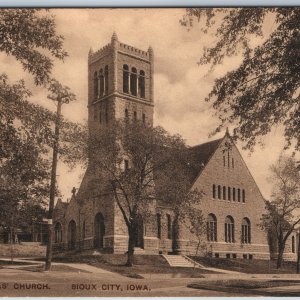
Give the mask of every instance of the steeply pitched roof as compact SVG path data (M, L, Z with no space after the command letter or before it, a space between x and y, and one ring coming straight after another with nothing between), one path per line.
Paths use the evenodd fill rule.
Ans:
M204 168L213 154L215 152L223 138L201 144L194 146L190 148L191 158L190 164L191 172L191 182L193 182L201 172Z

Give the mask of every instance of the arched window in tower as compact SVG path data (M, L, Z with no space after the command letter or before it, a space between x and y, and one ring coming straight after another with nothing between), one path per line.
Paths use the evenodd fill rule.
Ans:
M222 186L218 185L218 199L221 199L221 187Z
M124 64L126 65L123 65L123 92L125 93L129 93L129 70L128 65Z
M134 121L137 121L137 113L138 112L134 111L133 118Z
M241 242L244 244L250 244L251 242L251 227L250 220L248 218L244 218L242 222L242 226L241 230L242 230L241 238Z
M130 79L130 93L135 96L137 96L137 72L136 68L133 67L131 70Z
M227 187L223 186L223 200L226 200L226 188Z
M100 96L101 98L104 94L104 80L103 69L101 69L99 73L100 87Z
M141 98L145 98L145 72L142 70L141 69L139 76L139 95Z
M225 220L225 242L230 243L234 243L235 239L234 238L234 220L231 216L227 216Z
M215 215L213 214L209 214L207 220L207 240L210 241L217 241L217 219Z
M104 76L105 88L105 95L109 94L108 93L108 88L109 84L108 77L108 66L105 66Z
M96 71L94 74L94 99L97 99L98 95L98 75Z
M142 120L144 125L146 122L146 116L143 112L142 116Z

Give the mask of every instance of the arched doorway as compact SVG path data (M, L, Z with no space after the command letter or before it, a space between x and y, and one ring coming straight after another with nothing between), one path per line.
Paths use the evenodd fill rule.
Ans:
M138 215L137 220L137 225L135 231L135 247L143 248L144 246L144 225L143 220L141 215Z
M102 214L101 213L97 213L95 217L94 228L94 247L100 249L104 247L104 243L105 227L104 218Z
M68 229L68 249L70 250L74 250L76 247L76 224L74 220L72 220L69 222Z

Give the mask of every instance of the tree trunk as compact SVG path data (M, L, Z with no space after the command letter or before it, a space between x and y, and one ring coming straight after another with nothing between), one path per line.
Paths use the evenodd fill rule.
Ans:
M134 228L130 228L128 231L129 235L128 246L127 259L126 266L132 267L133 265L134 254L135 238L135 232Z
M278 246L278 250L277 265L277 269L281 268L283 259L284 249L285 248L284 245L279 244Z

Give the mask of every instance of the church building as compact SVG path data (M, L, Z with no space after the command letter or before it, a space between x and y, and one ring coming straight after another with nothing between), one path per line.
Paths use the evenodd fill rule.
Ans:
M204 193L200 208L206 219L206 234L203 241L202 254L217 257L253 259L255 258L270 259L270 253L266 234L259 226L260 220L265 208L264 199L256 183L228 132L222 138L195 146L190 149L199 162L191 185ZM99 130L113 121L122 119L139 120L148 124L153 124L154 99L154 53L151 47L146 51L121 43L114 32L109 44L95 52L90 50L88 57L88 123L90 134ZM58 250L72 250L95 249L111 253L123 253L127 251L128 239L127 228L113 195L106 182L99 182L98 170L93 169L90 162L78 191L74 190L69 204L58 199L54 213L54 247ZM172 209L157 201L153 218L149 221L140 220L136 240L135 253L160 254L172 253L193 255L197 246L197 238L183 225L179 227L175 236L173 223L175 214ZM295 259L295 236L292 236L286 247L286 258Z

